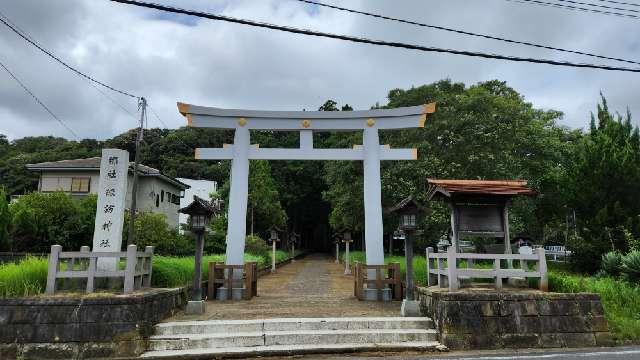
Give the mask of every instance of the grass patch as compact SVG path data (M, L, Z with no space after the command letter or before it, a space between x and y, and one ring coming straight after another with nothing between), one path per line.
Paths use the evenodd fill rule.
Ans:
M45 290L48 270L48 262L46 258L34 257L28 257L18 262L0 265L0 298L33 296L43 294ZM178 287L187 285L192 282L194 271L194 257L172 257L154 255L152 266L152 287ZM209 255L202 258L203 281L208 278L208 263L212 261L222 262L226 259L224 255ZM259 268L271 265L271 256L267 258L245 253L244 262L256 262ZM290 251L276 250L276 261L281 262L290 258ZM124 268L124 262L120 263L119 268ZM79 269L78 263L75 268Z
M8 263L0 265L0 297L24 297L37 295L43 293L46 287L46 283L48 267L47 258L28 257L16 263Z

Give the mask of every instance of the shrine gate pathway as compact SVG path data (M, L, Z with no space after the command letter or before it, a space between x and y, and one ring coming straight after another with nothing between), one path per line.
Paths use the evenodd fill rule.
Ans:
M353 295L354 275L344 275L344 264L335 264L334 259L326 255L313 254L279 268L276 273L263 276L258 279L258 296L248 301L207 301L207 312L203 315L186 315L181 313L164 321L239 319L255 319L297 317L348 317L367 316L371 317L394 316L399 316L401 302L372 302L358 301Z

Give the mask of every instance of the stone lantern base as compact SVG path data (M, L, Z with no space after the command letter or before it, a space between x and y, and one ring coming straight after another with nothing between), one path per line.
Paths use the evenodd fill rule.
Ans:
M185 313L189 315L195 315L204 314L206 310L205 300L201 300L199 301L188 301L186 306Z
M232 294L231 299L234 300L242 300L244 297L245 288L243 287L241 288L232 288ZM227 300L228 298L228 288L226 287L221 287L217 289L216 300Z

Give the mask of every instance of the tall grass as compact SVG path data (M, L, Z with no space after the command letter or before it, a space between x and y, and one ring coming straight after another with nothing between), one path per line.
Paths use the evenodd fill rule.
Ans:
M14 297L31 296L43 293L46 287L46 283L48 267L47 259L34 257L30 256L16 263L8 263L0 265L0 297Z
M28 257L16 263L9 263L0 265L0 298L31 296L42 294L46 287L46 283L48 267L48 262L46 258ZM171 257L154 255L152 265L152 287L178 287L190 284L193 278L194 270L194 257ZM207 267L209 262L222 262L226 259L224 255L209 255L202 258L203 281L207 279L208 275ZM268 266L272 259L245 253L244 258L245 262L256 262L259 267ZM290 253L282 250L276 250L276 261L281 262L290 258Z

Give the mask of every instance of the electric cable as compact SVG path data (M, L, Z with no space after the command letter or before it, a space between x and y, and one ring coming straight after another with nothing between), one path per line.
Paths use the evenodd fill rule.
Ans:
M298 34L335 39L354 42L388 47L409 49L427 52L445 53L490 59L495 59L519 62L526 62L578 68L586 68L639 73L640 68L633 68L619 67L601 64L579 63L547 59L519 57L488 53L432 47L398 42L384 41L346 35L329 33L300 28L291 27L214 14L200 11L177 8L158 4L132 0L109 0L109 1L168 12L240 24Z
M571 50L545 45L524 41L520 41L484 34L476 33L448 27L434 25L403 19L391 17L379 14L356 10L343 7L310 0L295 0L297 1L341 11L363 15L386 20L440 30L476 37L501 41L509 43L529 46L551 50L576 54L603 59L623 62L640 65L640 62L624 59L595 54L577 50Z
M61 119L52 112L49 107L46 106L27 86L12 72L5 66L5 64L0 61L0 65L23 89L23 90L29 94L51 117L57 121L74 136L76 140L80 140L80 139L77 133Z

